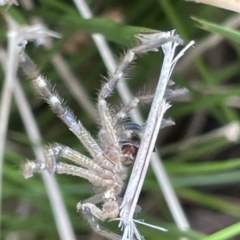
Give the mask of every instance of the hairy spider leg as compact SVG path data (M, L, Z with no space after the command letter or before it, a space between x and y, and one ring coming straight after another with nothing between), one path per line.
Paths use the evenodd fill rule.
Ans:
M159 40L149 43L138 46L127 51L126 55L122 58L115 71L110 77L109 81L104 84L100 91L98 98L98 109L102 126L99 136L101 142L105 144L112 149L109 152L105 151L105 154L109 160L115 162L115 170L119 173L125 173L125 167L121 161L124 161L121 152L121 146L118 137L114 128L113 120L110 113L107 103L105 99L112 93L116 86L118 82L123 76L131 62L134 60L135 54L145 53L149 51L156 51L167 39L159 39ZM99 209L98 207L91 203L78 204L78 209L84 210L86 207L90 209L93 215L99 219L104 220L108 218L112 218L117 217L119 209L115 194L116 194L116 187L123 185L123 181L126 176L126 173L122 178L120 174L120 176L117 185L111 186L105 191L104 196L104 201L103 208ZM109 213L109 203L112 207ZM114 216L113 211L116 215ZM113 209L115 205L115 209Z
M127 118L128 115L130 111L136 107L139 103L139 99L136 97L132 99L126 106L122 107L123 108L119 111L117 113L113 119L113 123L114 127L115 127L120 124L121 124L122 121Z
M119 154L121 151L119 144L119 140L115 132L112 118L110 114L109 109L107 106L107 103L105 99L110 95L115 88L118 82L123 76L127 68L132 61L133 61L134 55L131 51L128 51L127 53L117 67L115 71L110 77L108 81L103 85L99 94L98 101L98 107L102 126L100 134L100 138L109 145L114 147L117 148L115 156L113 156L113 160L118 163L122 162L121 161L120 156L121 158L121 154Z
M47 170L50 173L56 172L60 167L57 162L57 159L60 157L67 159L82 167L76 166L75 170L71 174L69 167L66 170L70 175L79 176L81 173L83 178L87 178L90 183L96 181L92 177L91 172L96 175L100 178L108 180L114 180L112 172L108 171L97 164L91 159L67 146L62 145L58 144L54 144L54 145L45 149L45 163L33 163L29 161L26 163L23 170L25 178L28 178L32 176L34 172L43 170ZM76 168L80 168L77 173ZM63 170L60 171L63 173ZM106 186L105 184L102 186Z
M99 94L98 103L98 108L102 125L99 136L102 143L108 145L111 151L108 152L100 147L88 132L76 118L72 112L68 109L49 83L41 76L33 62L26 56L22 52L20 58L20 64L25 73L33 79L33 83L36 89L48 103L50 106L65 123L69 128L79 139L90 153L96 163L101 167L112 172L114 178L110 179L100 177L93 171L89 169L93 166L88 163L84 168L60 162L56 165L57 154L52 149L47 152L47 159L46 163L42 163L30 162L26 164L31 171L46 169L50 169L59 173L70 174L88 179L94 186L106 186L105 190L102 194L103 205L101 209L90 202L78 203L77 208L83 212L87 216L94 231L98 232L99 226L96 222L95 218L102 220L116 218L119 213L119 203L117 197L123 186L123 181L126 177L125 168L121 161L123 157L121 151L121 146L117 135L115 131L113 121L105 99L109 96L116 86L118 81L122 78L127 68L134 58L135 54L145 53L149 51L157 51L157 48L167 41L172 41L176 39L170 39L160 39L153 41L144 40L143 44L128 51L116 69L115 73L111 76L109 81L103 86ZM80 156L78 160L82 166L87 163ZM114 239L114 234L107 235L107 230L104 234L110 239ZM73 161L72 157L75 156L66 154L68 159ZM98 201L98 195L94 201ZM130 128L136 128L132 126ZM55 150L59 150L57 147Z
M135 108L140 104L150 104L152 101L154 97L154 94L147 94L141 96L135 97L125 106L119 111L117 113L113 119L113 125L116 126L122 122L128 115L131 110ZM169 88L167 88L164 94L164 98L167 99L180 96L185 94L189 91L185 88L177 89L173 90Z
M155 41L148 42L139 46L133 48L127 51L127 52L119 63L114 73L110 77L108 81L103 86L100 91L98 99L98 108L102 125L102 130L100 135L103 139L102 140L108 144L120 149L119 143L118 139L114 130L114 126L113 121L111 116L105 99L112 93L116 86L119 80L123 78L124 74L131 63L134 59L135 55L138 54L146 53L150 51L157 51L160 46L167 41L173 41L177 39L174 36L169 38L162 38ZM116 162L119 162L119 155L116 153L114 158Z
M61 162L59 162L59 163L55 165L55 167L54 171L58 173L59 174L64 174L76 176L81 177L86 179L94 185L97 186L107 186L115 184L113 179L105 179L86 169L82 168L72 165ZM33 172L44 170L45 170L49 167L47 163L41 163L33 161L29 161L24 165L23 175L27 178L31 177L33 174Z
M72 112L68 107L66 107L63 101L47 80L44 79L39 73L36 66L28 56L24 54L24 56L21 60L20 64L22 68L26 75L32 78L33 84L36 90L42 97L50 106L58 116L69 128L73 132L86 148L96 162L100 164L106 160L103 151L92 137L89 132L85 129L80 121L76 119L75 115ZM111 169L115 166L109 162L104 167Z
M47 161L55 162L56 164L56 160L60 157L62 157L71 161L78 165L79 165L93 172L99 174L97 175L108 179L112 179L112 172L105 169L101 166L97 164L91 159L82 154L77 151L74 150L67 146L65 146L61 144L55 144L52 146L48 147L45 151L45 156ZM106 159L106 163L105 165L109 163Z
M39 74L35 65L27 55L20 59L22 60L21 65L22 68L27 75L33 78L32 80L37 92L47 101L50 106L65 123L69 128L80 140L99 165L104 164L106 159L104 153L95 141L82 125L80 121L77 121L74 115L65 105L58 95L53 89L49 82L46 80ZM103 168L107 168L109 164L113 173L113 179L104 179L100 177L93 172L86 169L60 162L53 167L52 167L57 173L62 174L68 174L76 176L82 177L89 180L93 185L98 186L106 186L106 190L103 195L104 201L103 207L101 209L90 203L85 203L84 205L78 204L78 209L84 211L85 207L88 207L93 215L98 218L102 220L117 217L119 212L119 207L114 194L118 194L123 184L122 177L118 175L114 174L114 170L115 166L109 162ZM31 162L27 162L25 169L29 170L29 172L37 170L42 170L49 166L43 163ZM117 182L114 178L118 176Z
M105 186L114 185L115 181L112 179L104 179L100 177L94 173L88 170L72 165L60 162L56 165L56 172L59 174L67 174L76 176L81 177L86 179L94 185L97 186Z
M84 216L91 227L96 233L109 239L114 240L121 240L122 238L121 236L109 231L106 229L100 226L96 218L92 213L90 209L86 207L82 212L83 212Z

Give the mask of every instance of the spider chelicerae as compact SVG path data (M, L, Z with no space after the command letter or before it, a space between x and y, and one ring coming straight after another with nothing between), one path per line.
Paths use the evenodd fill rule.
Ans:
M26 178L32 177L33 173L39 171L46 170L50 173L67 174L76 176L87 179L92 184L99 189L94 196L77 204L77 209L82 212L93 229L99 234L111 239L121 239L121 237L104 229L98 224L98 220L104 221L108 219L113 219L119 216L119 208L121 201L119 195L122 191L127 174L127 168L133 164L140 144L142 127L137 124L125 121L129 112L141 102L148 101L153 96L146 96L135 98L113 116L105 99L113 92L119 80L124 79L124 75L130 64L134 60L135 55L157 50L164 42L175 40L173 39L161 39L143 42L140 46L128 50L119 63L114 73L110 75L108 81L102 87L98 96L97 107L100 119L100 130L98 136L98 142L94 139L72 112L64 103L48 81L40 74L32 60L23 52L21 52L20 65L26 75L32 79L34 87L44 100L49 104L52 109L63 121L81 142L88 151L92 158L90 158L66 146L59 144L55 144L49 147L45 148L45 162L27 161L23 168L23 173ZM72 161L73 165L57 161L59 157ZM102 207L97 206L98 203L102 203Z

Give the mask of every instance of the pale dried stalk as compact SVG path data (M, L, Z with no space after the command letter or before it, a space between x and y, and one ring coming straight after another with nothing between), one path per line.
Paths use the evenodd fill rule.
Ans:
M190 226L176 195L172 187L159 155L156 153L152 155L151 163L152 169L158 182L160 190L162 191L176 224L180 230L184 231L188 230ZM104 38L99 34L93 34L92 36L95 43L109 72L113 73L116 67L116 62L111 51ZM117 85L117 89L122 101L125 105L133 98L124 80L120 84ZM76 6L83 18L91 18L92 14L90 10L84 0L73 0ZM130 114L133 121L141 125L144 122L142 117L137 109L134 109Z
M1 108L1 115L6 122L9 114L5 109L6 107L9 112L10 108L11 93L14 90L16 101L18 107L29 136L34 146L34 151L37 159L43 161L44 161L44 156L42 150L40 146L41 140L40 135L33 117L30 111L30 109L19 85L16 79L16 74L19 46L18 48L18 44L25 40L24 36L33 40L32 38L37 37L38 42L49 34L51 35L53 32L42 29L37 30L35 26L28 28L19 28L18 24L6 14L6 18L14 27L14 32L9 36L14 37L14 42L10 41L9 48L11 47L11 57L7 63L6 70L7 88L3 88L3 95L4 101L2 101L5 107ZM60 239L75 239L67 213L64 205L55 179L45 173L42 175L45 183L55 218L57 225L59 231ZM4 62L6 58L3 50L1 50L1 61L4 69L5 69ZM7 123L0 124L1 128L6 132L7 130ZM1 136L2 142L1 140L0 148L4 145L6 136ZM0 152L0 157L2 157L3 151ZM26 33L28 36L23 35Z
M48 173L43 171L41 173L44 184L47 190L48 196L58 231L60 239L64 240L68 239L69 240L74 240L76 239L74 234L68 214L65 206L56 180L54 176ZM34 117L30 109L28 102L18 81L16 83L14 94L18 108L26 130L29 138L33 146L33 150L37 160L40 162L45 162L44 152L41 146L41 137Z
M169 106L163 98L168 82L174 66L179 58L188 48L194 44L192 40L174 59L174 54L178 43L167 43L162 46L165 55L160 76L158 84L153 101L147 122L142 139L145 140L141 142L138 153L132 172L129 182L121 207L120 215L121 221L119 225L122 229L124 227L123 240L132 239L134 236L138 239L142 239L136 228L133 218L134 213L148 167L151 156L160 127L164 112L166 111Z
M201 3L217 7L233 11L238 12L240 12L240 0L229 0L231 1L227 0L187 0L185 1L189 1L197 3Z
M0 106L0 140L1 138L0 145L0 216L1 214L1 208L2 202L1 204L2 194L2 179L3 161L6 137L7 130L8 126L9 114L11 107L12 93L16 76L17 68L18 65L16 60L17 58L17 51L18 35L18 31L15 24L13 22L9 22L9 30L7 34L8 41L7 60L6 68L7 70L5 75L4 82L1 95Z
M75 238L67 212L61 197L60 195L60 191L58 187L57 183L54 177L45 172L41 172L43 180L47 189L48 194L55 218L56 224L58 228L60 239L64 240L67 239L74 240ZM27 100L19 83L19 80L15 78L14 85L14 97L21 116L29 138L33 145L33 150L37 159L42 162L46 161L45 160L43 150L41 146L41 136ZM6 59L6 55L4 51L0 48L0 60L4 70L6 70L4 64L4 59Z

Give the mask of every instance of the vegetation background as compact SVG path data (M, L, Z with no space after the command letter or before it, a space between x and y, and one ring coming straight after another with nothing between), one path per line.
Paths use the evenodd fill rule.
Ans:
M169 232L161 232L139 225L140 232L144 235L146 240L165 239L174 240L184 236L192 240L203 239L207 240L240 239L240 185L239 110L240 102L239 33L240 19L239 14L223 9L191 2L168 0L144 0L86 1L94 16L111 20L83 22L73 1L53 0L25 1L21 0L18 6L12 6L7 10L5 5L1 9L2 15L0 23L0 39L1 49L6 49L9 43L7 39L8 27L5 11L20 25L29 24L36 17L42 20L48 28L61 34L61 39L53 39L53 45L49 49L31 43L27 44L27 51L42 72L51 82L92 135L96 136L98 128L92 114L81 106L68 88L54 64L54 55L61 54L72 72L76 77L91 101L96 102L97 94L107 71L89 32L98 30L109 39L109 45L115 56L119 56L133 44L131 36L125 41L123 36L128 30L125 25L137 26L164 31L175 29L187 44L191 39L196 41L195 48L190 49L175 68L172 78L178 87L185 87L189 89L189 94L172 102L172 106L167 115L175 121L176 125L161 131L156 146L173 187L180 201L190 225L189 230L182 232L176 225L151 168L148 172L139 201L142 211L137 217L153 224L167 228ZM13 100L11 105L5 146L2 183L1 239L14 240L60 239L44 184L40 175L36 174L33 178L26 180L21 174L21 168L26 158L33 159L32 144L25 130L16 102ZM87 154L87 152L73 135L38 96L34 92L31 85L20 72L19 77L41 133L44 144L59 142ZM73 177L57 175L57 179L76 239L101 239L90 231L89 227L80 214L76 212L76 203L92 195L92 187L87 181ZM149 53L138 58L126 82L133 94L142 94L153 90L156 86L161 65L162 53ZM117 92L109 100L113 106L121 106ZM116 222L103 224L114 231L119 232ZM140 111L146 120L149 108L144 105ZM4 71L0 67L0 82L3 90ZM122 32L116 27L112 27L113 22L122 23Z

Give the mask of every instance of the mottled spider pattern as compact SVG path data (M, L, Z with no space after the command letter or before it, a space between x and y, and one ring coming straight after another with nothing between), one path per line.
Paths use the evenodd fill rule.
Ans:
M110 75L109 79L102 87L98 96L97 107L100 119L100 130L98 136L98 141L95 140L71 111L53 88L50 83L41 76L35 65L28 56L21 51L20 62L21 67L27 76L31 78L36 91L49 104L52 109L58 116L62 120L81 142L88 151L91 157L90 158L66 146L59 144L55 144L45 149L45 162L27 161L22 172L27 179L35 172L46 170L50 173L67 174L76 176L87 179L89 182L99 189L94 196L84 201L77 204L77 209L82 212L94 231L110 239L121 239L121 237L100 227L98 220L104 221L108 219L113 219L118 217L121 200L118 196L122 191L127 174L127 168L133 164L136 156L141 138L142 127L137 124L125 121L130 111L137 106L140 102L148 100L152 96L135 98L113 116L107 104L106 99L114 90L119 80L123 79L127 69L137 54L145 53L149 51L155 51L163 42L162 38L151 42L144 42L140 46L130 49L123 57L119 63L114 73ZM74 164L68 164L57 160L61 157L70 161ZM102 202L102 208L95 205Z

